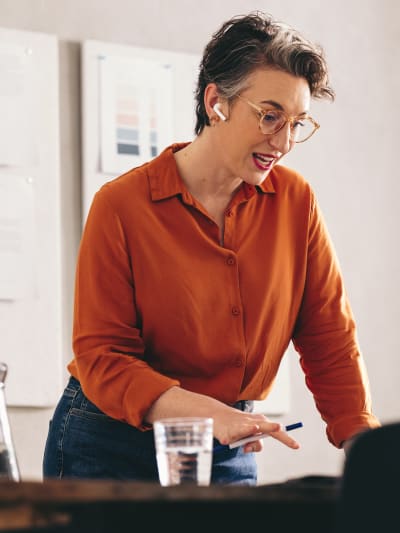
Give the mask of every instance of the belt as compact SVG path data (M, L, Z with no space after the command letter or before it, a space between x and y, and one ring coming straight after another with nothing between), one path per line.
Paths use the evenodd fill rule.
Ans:
M233 407L242 411L247 412L252 412L254 407L254 402L250 400L240 400L234 404L233 403Z

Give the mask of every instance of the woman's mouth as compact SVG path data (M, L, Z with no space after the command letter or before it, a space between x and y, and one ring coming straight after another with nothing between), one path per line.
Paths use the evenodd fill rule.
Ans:
M255 166L260 170L265 171L269 170L273 165L275 160L275 157L269 156L265 154L257 153L253 153L252 155Z

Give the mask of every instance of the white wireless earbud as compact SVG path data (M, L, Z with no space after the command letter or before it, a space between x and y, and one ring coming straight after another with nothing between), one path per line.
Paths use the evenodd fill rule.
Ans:
M223 114L219 108L220 104L218 103L213 106L213 109L217 115L222 119L220 120L226 121L227 119L224 114Z

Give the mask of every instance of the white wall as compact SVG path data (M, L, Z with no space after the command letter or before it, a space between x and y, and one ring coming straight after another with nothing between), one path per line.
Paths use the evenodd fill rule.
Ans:
M400 342L397 330L400 319L398 300L400 280L400 257L398 240L400 184L396 152L398 138L400 77L397 67L400 63L400 3L396 0L271 0L264 2L245 0L146 0L143 4L135 0L0 0L0 26L58 34L60 41L61 157L63 208L63 297L65 362L71 358L70 339L75 258L80 236L80 188L81 184L79 43L86 38L193 53L201 53L212 32L227 18L256 9L263 9L288 22L324 45L331 68L332 82L337 92L336 103L316 103L313 114L321 124L321 129L310 143L298 147L286 162L302 172L316 190L338 252L359 329L359 337L369 371L375 412L383 423L400 419ZM310 474L339 474L344 456L326 441L324 425L315 409L297 362L297 356L293 354L290 362L292 391L290 412L282 418L283 423L302 420L305 427L295 434L303 447L297 452L278 446L272 439L265 441L265 451L259 456L260 482L272 482ZM12 427L23 478L39 479L45 435L51 410L19 409L10 409Z

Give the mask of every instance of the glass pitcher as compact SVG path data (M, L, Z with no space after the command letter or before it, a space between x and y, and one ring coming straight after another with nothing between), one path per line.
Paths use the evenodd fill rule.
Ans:
M5 395L5 380L8 368L6 364L0 361L0 481L5 480L20 481L20 475L12 438L8 416Z

